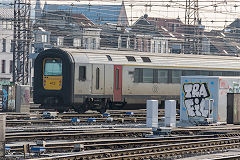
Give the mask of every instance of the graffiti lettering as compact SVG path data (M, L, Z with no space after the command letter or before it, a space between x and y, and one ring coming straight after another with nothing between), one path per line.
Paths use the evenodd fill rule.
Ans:
M6 89L2 89L3 94L2 101L2 108L5 110L7 110L8 94L8 93Z
M187 110L187 112L188 116L193 117L208 117L208 108L205 107L206 103L206 101L205 103L206 98L210 97L210 95L207 84L205 83L185 83L183 86L183 90L185 94L184 97L184 104Z

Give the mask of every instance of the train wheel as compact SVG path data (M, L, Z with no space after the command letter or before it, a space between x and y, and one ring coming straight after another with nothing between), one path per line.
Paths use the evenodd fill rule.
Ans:
M113 102L111 108L113 109L120 110L118 109L123 109L124 105L125 107L126 102Z
M81 106L79 107L77 112L80 114L82 114L86 112L87 110L83 107Z
M100 107L100 108L96 110L101 113L105 113L107 108L105 107L107 107L106 104L107 103L105 98L102 98L100 101L99 105Z
M104 108L102 108L98 110L97 111L102 114L106 112L106 109Z
M87 111L86 104L84 102L83 104L77 107L77 109L74 109L80 114L82 114L86 112Z
M112 108L112 101L109 99L107 99L107 101L105 105L105 109L107 110Z

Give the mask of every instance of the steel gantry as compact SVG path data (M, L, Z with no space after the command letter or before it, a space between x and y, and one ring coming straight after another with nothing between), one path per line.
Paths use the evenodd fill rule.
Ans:
M200 54L202 50L201 49L202 33L204 28L202 28L201 21L199 17L199 9L198 0L186 0L185 19L185 28L184 26L185 32L185 40L184 49L184 53L199 54Z
M30 19L30 4L31 6L30 0L14 0L14 33L13 42L14 46L13 55L13 82L19 84L24 85L29 84L29 75L30 71L29 60L30 47L31 43Z

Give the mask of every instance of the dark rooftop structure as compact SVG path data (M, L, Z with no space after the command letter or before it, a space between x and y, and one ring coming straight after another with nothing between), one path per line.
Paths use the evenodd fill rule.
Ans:
M89 4L75 5L69 5L65 4L61 5L55 4L49 4L45 3L43 10L43 12L58 11L62 11L69 12L72 14L83 14L95 24L99 24L112 23L120 25L128 25L128 21L126 12L125 7L123 2L121 5L93 5Z

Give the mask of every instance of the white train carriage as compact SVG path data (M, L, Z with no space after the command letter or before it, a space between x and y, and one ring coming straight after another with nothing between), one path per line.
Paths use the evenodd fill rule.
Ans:
M120 108L124 107L129 109L145 107L147 99L155 99L159 100L161 106L161 101L168 99L172 99L179 100L180 95L180 77L188 75L231 76L239 76L240 58L231 56L188 55L166 54L156 54L140 52L104 50L91 50L69 49L51 49L51 52L61 52L61 54L68 54L69 60L70 60L74 71L66 71L69 72L73 72L71 81L63 82L60 85L72 87L72 96L68 103L63 105L65 109L71 106L81 111L82 112L88 109L96 109L102 112L109 108ZM54 94L51 90L47 90L41 93L48 95L49 93ZM39 89L38 88L34 88L35 92ZM63 95L70 94L69 93L63 93ZM46 49L45 53L49 51ZM63 77L67 75L62 74ZM58 107L60 106L58 102Z

